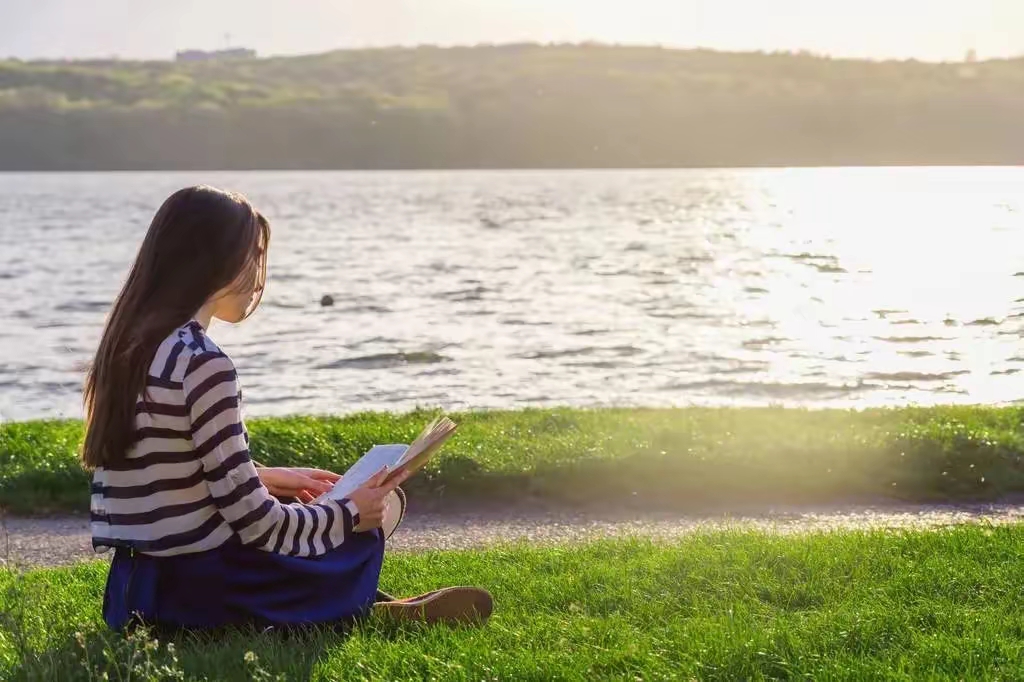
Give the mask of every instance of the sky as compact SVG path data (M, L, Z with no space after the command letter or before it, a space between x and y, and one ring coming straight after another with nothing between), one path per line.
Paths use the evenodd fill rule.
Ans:
M1024 0L0 0L0 57L35 58L171 58L179 48L217 49L229 45L255 48L261 55L313 53L348 47L435 44L439 45L522 42L599 42L729 50L802 50L842 57L959 60L972 48L982 58L1024 55Z

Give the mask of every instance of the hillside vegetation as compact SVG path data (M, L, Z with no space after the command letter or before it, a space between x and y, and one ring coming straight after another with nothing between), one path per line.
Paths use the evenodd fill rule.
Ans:
M190 63L113 61L0 62L0 170L67 169L328 169L531 167L670 167L895 164L1024 164L1024 59L965 64L840 60L794 54L739 54L636 47L515 45L494 47L349 50L309 56Z

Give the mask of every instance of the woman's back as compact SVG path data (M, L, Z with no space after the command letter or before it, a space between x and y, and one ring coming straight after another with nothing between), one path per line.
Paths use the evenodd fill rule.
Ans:
M322 554L341 544L352 529L357 511L350 502L315 505L284 505L269 495L258 476L248 451L248 435L240 414L240 393L233 363L205 333L199 322L192 321L171 333L159 346L148 369L145 392L137 398L134 443L123 458L96 468L93 479L91 505L93 544L96 549L122 546L160 557L205 551L235 540L277 553L309 556Z

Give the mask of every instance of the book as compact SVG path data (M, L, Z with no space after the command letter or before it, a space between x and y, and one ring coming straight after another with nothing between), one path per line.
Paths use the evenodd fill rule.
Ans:
M341 500L363 485L386 465L389 470L385 483L390 482L403 471L414 473L423 467L457 429L457 425L447 417L441 417L426 426L411 445L397 444L375 445L344 473L332 489L319 497L316 502L328 499Z

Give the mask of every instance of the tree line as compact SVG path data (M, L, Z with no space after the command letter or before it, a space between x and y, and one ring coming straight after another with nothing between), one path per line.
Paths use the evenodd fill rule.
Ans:
M741 53L595 45L510 45L457 48L405 48L340 51L308 56L184 63L164 61L0 61L0 170L197 169L329 169L581 167L695 167L906 164L1024 164L1024 59L938 64L904 61L871 62L796 54Z

